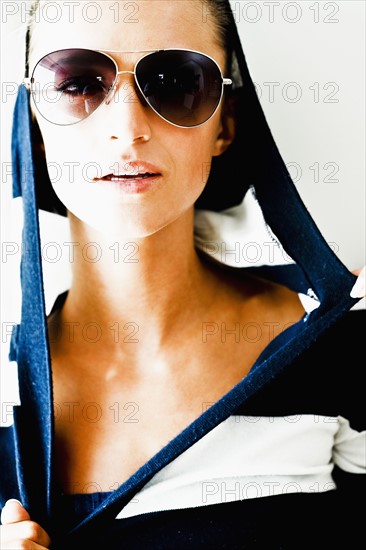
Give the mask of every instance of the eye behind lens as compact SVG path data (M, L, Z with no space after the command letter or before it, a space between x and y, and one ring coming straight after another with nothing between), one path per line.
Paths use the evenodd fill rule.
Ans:
M141 59L136 68L136 77L142 92L150 106L165 120L182 127L192 127L197 126L208 120L214 113L220 101L222 94L222 76L218 65L211 59L202 53L185 50L167 50L152 53Z
M33 72L34 88L38 91L34 96L38 110L42 116L51 122L62 125L72 124L86 118L102 104L109 92L116 78L117 70L116 65L113 60L106 55L96 51L84 49L66 49L53 52L42 58L36 66Z

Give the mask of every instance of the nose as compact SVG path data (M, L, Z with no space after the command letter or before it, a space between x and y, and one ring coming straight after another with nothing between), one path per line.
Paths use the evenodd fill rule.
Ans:
M118 139L130 143L141 142L145 142L151 139L151 127L149 117L151 110L147 103L138 91L133 71L120 71L115 85L106 102L106 106L104 122L108 130L109 138L114 140Z

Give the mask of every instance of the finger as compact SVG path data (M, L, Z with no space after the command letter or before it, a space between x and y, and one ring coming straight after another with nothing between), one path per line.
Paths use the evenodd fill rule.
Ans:
M9 499L5 504L1 514L1 522L3 525L6 524L15 523L23 521L30 520L30 517L28 513L19 501L15 499Z
M1 526L1 543L0 548L3 549L3 545L9 541L13 541L18 540L27 541L39 544L43 548L50 548L51 540L46 531L38 524L32 521L25 521ZM16 546L10 547L14 550Z
M50 547L45 547L31 541L25 541L20 539L16 539L8 543L5 543L5 546L1 545L1 550L14 550L18 549L35 550L48 550L46 549Z
M21 524L25 531L25 536L23 537L29 540L41 545L43 547L49 548L50 544L51 544L51 540L47 533L39 524L32 521L27 521Z
M350 295L353 298L362 298L366 296L365 285L366 269L366 265L360 272L357 279L355 284L352 289Z

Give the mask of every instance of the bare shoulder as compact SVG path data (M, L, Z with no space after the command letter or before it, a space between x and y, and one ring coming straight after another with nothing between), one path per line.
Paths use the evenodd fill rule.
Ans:
M202 341L205 342L205 357L210 353L210 368L221 374L222 364L230 364L230 370L226 371L225 388L221 387L222 393L247 374L256 360L270 342L280 334L303 318L305 311L297 293L284 286L249 273L245 270L215 264L208 266L209 274L207 279L212 281L212 288L211 293L214 298L214 303L207 320L211 322L204 324ZM220 375L218 374L214 383L219 383Z
M251 284L258 299L262 301L268 307L277 311L283 315L296 316L306 313L297 293L285 286L256 276L246 275L247 281L243 282L244 286L248 284L248 280L251 279Z
M298 320L304 315L305 311L297 293L285 286L277 283L257 276L244 270L210 262L210 270L217 285L220 304L221 308L227 304L230 309L234 309L237 315L241 315L244 319L250 317L259 321L267 321L271 318L274 320L285 323L294 322Z

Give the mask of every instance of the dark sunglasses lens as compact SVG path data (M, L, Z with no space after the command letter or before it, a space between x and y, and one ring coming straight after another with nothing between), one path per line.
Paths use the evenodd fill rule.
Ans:
M175 50L170 50L153 53L141 59L136 68L136 77L142 92L151 107L167 120L177 125L185 127L192 127L201 124L210 118L215 111L220 101L222 92L222 77L219 69L215 62L206 56L195 52Z
M116 74L116 67L112 60L105 55L98 52L82 49L67 49L57 51L47 55L40 60L34 69L32 90L34 100L39 111L46 119L53 123L63 125L73 124L87 117L97 109L105 99L115 80Z

